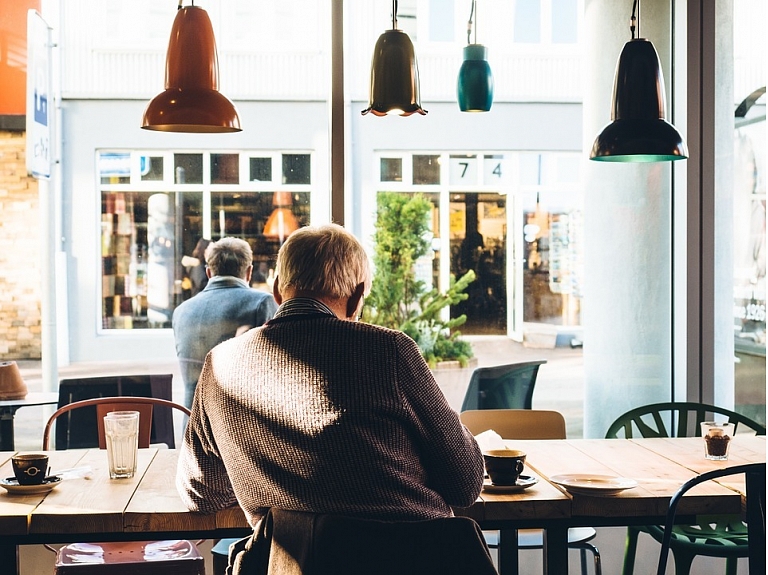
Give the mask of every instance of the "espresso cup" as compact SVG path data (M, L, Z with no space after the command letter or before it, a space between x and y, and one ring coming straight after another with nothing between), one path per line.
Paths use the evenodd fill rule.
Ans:
M493 485L504 486L508 486L515 485L523 470L526 457L526 455L523 451L507 449L502 449L498 450L490 450L483 453L485 463L485 467Z
M44 454L17 454L12 457L12 465L15 476L20 485L37 485L42 484L47 474L48 466L48 456Z

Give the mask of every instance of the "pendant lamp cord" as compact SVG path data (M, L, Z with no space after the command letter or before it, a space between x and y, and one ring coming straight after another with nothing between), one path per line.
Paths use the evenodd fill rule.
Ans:
M393 30L398 28L397 27L397 18L398 4L398 0L393 0L392 5L392 24Z
M635 31L637 26L637 32L639 38L639 25L637 25L638 20L637 21L636 12L638 4L638 0L634 0L633 3L632 13L630 23L631 39L635 40Z
M473 26L473 19L475 12L476 4L476 0L472 0L471 9L470 15L467 24L467 43L468 45L472 44L471 39L471 35L474 28L475 40L475 44L477 39L476 28L476 19Z

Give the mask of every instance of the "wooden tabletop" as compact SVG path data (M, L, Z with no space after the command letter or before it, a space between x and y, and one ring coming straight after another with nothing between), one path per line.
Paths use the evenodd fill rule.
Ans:
M704 459L702 438L668 439L624 439L507 441L507 446L527 452L525 474L538 478L538 483L519 493L507 494L482 492L473 507L456 510L457 514L474 517L484 528L515 529L522 525L546 528L554 541L565 547L565 529L575 525L623 525L657 519L665 515L670 498L685 481L704 471L747 462L765 462L766 437L736 436L732 441L729 461L712 461ZM178 451L152 448L139 450L139 470L133 479L109 480L106 452L100 449L48 451L52 470L89 466L93 470L90 478L66 479L48 494L12 495L0 488L0 535L7 535L0 544L0 557L13 557L8 547L34 541L62 542L95 535L104 540L126 538L133 534L172 533L180 537L214 536L223 529L248 530L248 525L240 508L228 509L213 515L193 514L186 509L176 491L175 480ZM680 503L679 514L737 513L743 508L744 480L738 477L700 484ZM636 487L608 497L573 495L548 480L556 474L599 474L630 478L639 482ZM10 452L0 452L0 477L12 477ZM565 550L553 549L549 556L553 562Z

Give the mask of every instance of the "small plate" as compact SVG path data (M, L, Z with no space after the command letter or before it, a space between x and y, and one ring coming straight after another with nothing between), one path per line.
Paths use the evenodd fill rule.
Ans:
M15 478L0 479L0 486L7 490L11 494L40 494L49 492L59 485L62 479L58 476L52 476L50 477L46 477L43 483L38 485L20 485Z
M483 485L483 491L490 493L518 493L538 483L538 479L530 476L521 475L515 485L494 485L491 483L487 483Z
M563 474L550 477L551 482L561 486L571 493L584 495L599 496L615 495L625 490L634 488L638 485L637 481L628 478L605 475L579 474Z

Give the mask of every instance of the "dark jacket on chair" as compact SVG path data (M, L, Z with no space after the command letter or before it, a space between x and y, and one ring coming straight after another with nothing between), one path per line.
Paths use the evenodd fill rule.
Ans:
M390 522L284 510L272 508L260 522L253 535L231 545L227 575L382 575L498 575L479 527L470 517L452 517L410 522Z

